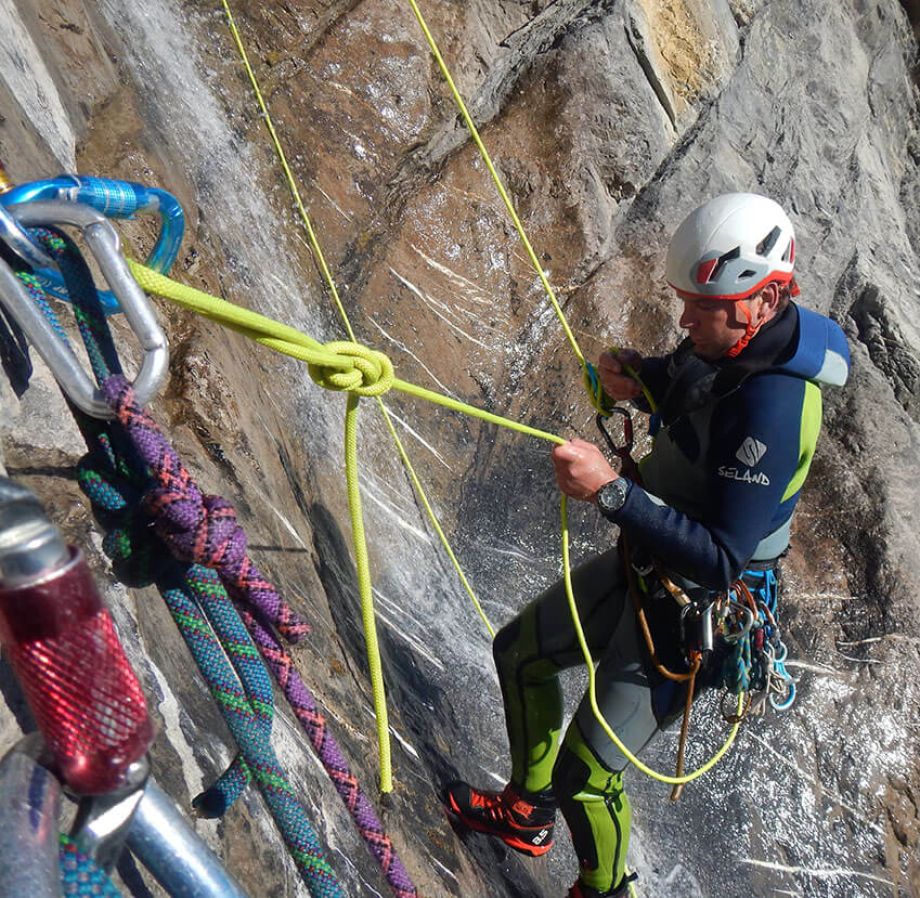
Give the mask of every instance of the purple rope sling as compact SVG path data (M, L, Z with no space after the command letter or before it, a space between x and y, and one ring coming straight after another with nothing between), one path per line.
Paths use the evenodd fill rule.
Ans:
M286 604L248 556L246 535L238 524L233 506L220 497L203 495L152 418L135 403L132 389L123 377L115 375L102 384L103 393L159 486L145 494L144 504L153 519L156 532L178 559L214 568L227 591L241 607L241 617L356 824L368 848L376 858L396 898L417 898L416 890L373 807L353 775L312 694L296 670L292 659L271 628L293 643L309 632L309 627Z

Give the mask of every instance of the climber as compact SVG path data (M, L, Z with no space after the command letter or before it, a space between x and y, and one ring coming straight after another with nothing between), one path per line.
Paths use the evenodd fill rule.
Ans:
M791 301L799 293L794 277L794 236L791 222L777 202L756 194L719 195L692 212L676 230L667 254L667 280L682 304L680 323L688 337L666 358L643 358L633 350L603 353L597 369L606 394L650 412L640 381L656 404L660 428L641 466L641 484L616 473L596 445L577 439L555 448L552 458L559 487L570 498L594 503L605 518L617 525L647 594L645 608L658 658L672 671L688 671L680 606L660 585L666 576L702 609L741 576L756 590L756 578L775 568L788 547L791 518L814 453L821 421L821 386L844 384L850 359L844 334L834 322ZM495 836L526 855L540 856L551 848L557 808L569 826L581 870L568 898L626 895L630 878L625 869L631 810L622 782L627 760L603 732L585 695L564 735L559 671L583 663L561 581L537 598L497 634L493 648L503 698L511 757L511 778L502 792L484 791L461 782L449 784L444 797L448 808L466 827ZM599 661L595 690L602 715L632 753L638 753L681 711L687 687L667 680L652 665L648 647L639 633L622 552L611 548L573 571L574 593L590 650ZM697 684L697 692L717 681L718 644Z

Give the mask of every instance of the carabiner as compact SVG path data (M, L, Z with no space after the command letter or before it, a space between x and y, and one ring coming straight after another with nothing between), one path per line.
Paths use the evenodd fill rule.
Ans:
M596 424L611 452L620 459L621 463L627 474L632 474L635 467L635 463L631 455L634 444L634 432L632 418L629 410L621 406L612 406L607 415L598 414L595 419ZM614 440L607 428L607 421L615 415L621 416L623 421L623 443L618 445Z
M184 213L177 199L167 191L132 182L62 174L56 178L20 184L0 195L0 207L23 203L58 199L87 204L109 218L133 218L136 213L156 213L160 219L160 229L155 246L146 260L147 266L166 275L177 257L184 230ZM59 299L67 301L69 297L60 275L52 260L46 256L40 260L23 256L35 269L34 273L44 290ZM100 291L100 299L107 316L121 311L117 297L109 291ZM0 225L4 211L0 208ZM0 226L0 238L5 235ZM25 239L32 241L27 233Z
M55 268L55 263L51 258L38 244L19 223L16 218L0 203L0 242L6 243L21 259L34 268Z
M21 225L28 227L63 224L79 228L107 283L116 297L145 355L133 386L139 404L144 405L157 393L167 373L168 361L168 342L144 293L132 276L120 252L118 234L101 213L87 206L60 200L51 200L9 207ZM70 347L54 331L8 265L0 259L0 299L52 371L64 391L80 409L95 418L110 419L114 414Z
M735 618L731 621L732 626L736 624L740 627L736 632L727 632L723 629L723 638L730 643L737 643L744 639L752 630L755 622L755 617L752 611L746 606L736 602L731 602L721 616L722 626L726 629L729 625L729 617Z
M61 803L61 785L40 761L43 746L39 734L32 734L22 739L6 753L0 765L0 818L3 822L0 832L0 881L3 895L30 896L37 898L61 898L62 894L58 849L58 821Z

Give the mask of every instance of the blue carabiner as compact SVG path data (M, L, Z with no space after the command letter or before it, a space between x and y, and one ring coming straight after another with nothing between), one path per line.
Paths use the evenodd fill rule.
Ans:
M796 687L795 682L789 674L784 669L777 669L777 673L782 677L785 683L787 691L785 697L780 700L776 698L771 694L769 698L770 703L773 708L778 711L783 711L787 710L794 704L796 697Z
M772 659L772 671L776 677L783 680L786 688L785 698L777 699L771 694L770 703L775 710L784 711L791 707L796 697L796 686L794 678L787 670L784 663L788 655L788 650L783 642L779 641L777 650Z
M110 218L131 219L137 213L157 213L160 218L160 229L156 243L146 261L147 266L166 275L176 259L184 232L184 213L178 200L165 190L127 181L69 175L62 175L56 178L20 184L0 196L0 205L9 206L14 204L57 199L86 204ZM33 271L43 290L59 299L68 301L69 297L59 272L54 268L41 267ZM105 314L110 315L121 311L117 297L110 291L99 291Z

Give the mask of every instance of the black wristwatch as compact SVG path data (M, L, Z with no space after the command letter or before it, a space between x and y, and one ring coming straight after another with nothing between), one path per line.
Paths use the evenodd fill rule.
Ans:
M621 509L626 500L630 485L630 481L623 478L617 478L603 485L596 493L596 500L598 508L604 516L610 519Z

